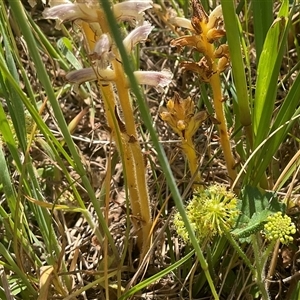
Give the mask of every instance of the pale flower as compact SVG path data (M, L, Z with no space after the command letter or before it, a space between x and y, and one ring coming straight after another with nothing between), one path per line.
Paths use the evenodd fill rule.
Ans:
M85 82L98 80L102 82L111 82L115 81L116 77L115 73L111 68L102 69L99 67L95 68L89 67L90 68L85 68L77 70L72 71L66 75L66 78L69 82L74 83L79 85ZM134 71L134 74L138 83L141 84L145 84L156 87L164 87L171 82L172 74L169 70L162 70L161 72L157 71ZM126 88L130 87L128 81Z
M62 22L69 21L73 21L79 19L89 22L97 22L98 18L97 11L101 11L100 10L98 5L89 5L85 3L73 3L69 1L64 1L63 3L49 8L46 8L43 12L43 17L46 19L58 19Z
M191 21L186 18L180 17L174 17L169 19L170 23L176 26L188 29L192 31L194 31L194 29L191 23Z
M173 74L168 70L165 69L161 71L135 71L134 74L139 84L143 84L152 86L157 87L164 87L168 85L171 82Z
M115 73L112 69L108 68L104 69L98 68L94 68L90 67L88 68L84 68L79 70L75 70L70 72L66 75L66 79L70 82L75 83L79 85L85 82L100 80L101 81L107 81L109 82L115 80Z
M124 46L128 54L129 53L133 50L133 48L134 46L140 42L145 41L148 37L148 36L154 27L148 22L144 22L142 26L139 26L132 30L123 41Z
M96 42L93 53L91 54L91 58L97 60L98 64L99 67L103 69L107 67L109 62L113 59L115 58L115 56L111 49L112 47L112 42L110 36L107 34L102 34L97 42Z
M100 18L104 16L104 13L100 7L98 1L91 1L77 2L73 3L65 0L59 4L49 8L46 8L43 13L44 18L49 19L58 19L62 22L67 21L73 21L79 19L92 23L94 22L98 22ZM143 12L148 9L152 7L152 1L143 0L129 0L113 5L112 8L115 18L119 21L141 21L143 18Z
M142 0L128 0L130 1L126 1L113 5L112 9L115 17L118 21L133 21L133 20L137 21L137 22L142 20L143 18L143 12L148 9L152 7L153 2L152 1Z

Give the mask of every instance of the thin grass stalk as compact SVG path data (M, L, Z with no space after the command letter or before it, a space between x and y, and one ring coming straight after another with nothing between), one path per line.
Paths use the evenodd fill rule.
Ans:
M180 195L165 153L160 143L156 132L152 125L153 123L149 111L135 77L121 37L118 26L115 22L110 22L109 25L112 35L119 50L123 65L132 89L136 97L139 109L145 125L149 132L154 146L158 154L158 158L174 200L177 208L181 216L189 234L191 241L208 282L213 296L216 300L220 299L219 298L207 267L207 263L205 259L202 251L199 245L186 213L184 205ZM112 20L114 17L108 0L99 0L106 15L107 19Z

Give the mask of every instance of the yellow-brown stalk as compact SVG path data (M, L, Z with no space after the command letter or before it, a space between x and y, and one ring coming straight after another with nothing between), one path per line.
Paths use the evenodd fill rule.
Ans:
M197 188L199 189L203 189L202 180L199 170L198 169L199 162L198 164L198 157L195 148L195 146L191 138L187 139L189 140L182 140L182 144L181 147L187 158L188 164L191 174L192 178L194 178L193 189Z

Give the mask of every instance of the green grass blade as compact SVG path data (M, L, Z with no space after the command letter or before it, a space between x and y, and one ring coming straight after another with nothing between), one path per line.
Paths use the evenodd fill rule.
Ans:
M273 157L276 153L280 146L284 141L288 134L291 128L299 118L300 108L296 109L299 105L300 89L300 74L298 74L283 103L278 113L275 118L272 126L270 132L270 136L267 141L263 146L261 150L257 159L260 163L256 170L257 178L260 178L264 171L270 163ZM255 184L259 181L255 180L254 182ZM268 155L265 154L268 153Z
M19 268L14 259L11 255L10 251L1 243L0 244L0 258L1 256L5 259L6 263L1 260L0 259L0 264L1 264L8 269L10 269L11 270L21 278L22 282L27 288L31 295L36 297L35 299L37 299L37 292L31 284L29 279L25 272Z
M17 200L16 199L16 192L14 188L11 183L11 180L5 159L4 154L0 146L0 166L1 170L0 175L0 184L2 184L3 190L6 197L7 202L12 213L13 214L15 214L16 204ZM1 125L1 121L0 119L0 123Z
M288 1L283 1L277 18L273 23L268 32L261 55L258 67L257 76L257 82L254 107L254 128L255 140L254 144L255 148L265 139L269 131L273 110L277 92L277 83L281 64L286 44L288 29L289 29L288 12Z
M68 70L69 66L66 61L62 53L61 53L54 48L45 35L33 20L29 14L26 14L31 26L32 26L33 30L37 40L38 38L41 48L42 46L42 50L46 49L46 51L51 58L56 60L59 64L62 69L64 70Z
M269 29L273 21L273 1L252 1L253 19L254 30L254 34L256 53L256 61L258 62L261 54L266 36Z
M232 1L222 1L222 7L225 25L227 38L232 66L233 77L235 85L237 97L239 112L241 117L240 121L243 126L249 126L251 123L251 116L249 106L249 99L244 65L245 65L242 55L241 46L242 43L241 38L241 32L239 24L235 11L234 2Z
M2 88L6 90L6 94L9 98L6 98L6 103L10 113L10 115L15 126L15 133L17 137L23 152L25 152L26 146L26 131L25 120L24 107L20 98L18 95L10 85L5 83L6 80L2 73ZM2 34L5 51L5 58L3 58L10 73L19 84L19 75L13 57L14 50L11 46L8 35L7 29L4 25L6 20L3 20L3 14L1 8L1 15L0 30Z

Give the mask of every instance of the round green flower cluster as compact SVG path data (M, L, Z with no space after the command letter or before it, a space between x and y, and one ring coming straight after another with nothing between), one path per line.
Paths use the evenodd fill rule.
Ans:
M236 219L240 212L237 208L237 199L233 193L226 190L226 187L222 185L213 185L204 190L196 190L192 199L186 207L186 212L191 225L195 232L196 237L200 241L206 238L210 238L217 234L221 235L225 231L229 231L235 224ZM179 235L183 238L185 242L189 242L189 236L182 219L179 213L176 213L174 217L174 224Z
M272 241L277 240L279 239L282 244L287 244L293 241L293 239L292 235L296 233L296 229L295 224L291 222L291 218L286 215L283 216L281 212L278 212L270 216L268 216L268 222L264 225L265 235L268 240Z

